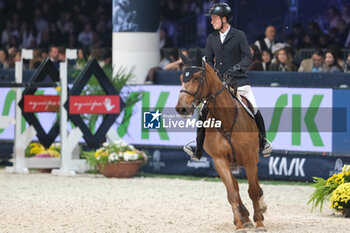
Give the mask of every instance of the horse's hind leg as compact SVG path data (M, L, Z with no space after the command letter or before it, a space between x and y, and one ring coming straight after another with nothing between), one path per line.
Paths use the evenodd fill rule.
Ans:
M262 194L261 192L262 190L260 187L258 180L257 173L257 164L253 164L246 167L246 170L249 186L248 192L251 199L253 203L254 213L254 214L253 218L256 223L256 231L266 231L266 230L263 223L264 218L262 213L266 207L261 201L260 203L260 198Z
M234 216L234 223L236 226L236 232L245 233L244 227L243 225L242 218L240 210L240 206L239 199L240 201L239 192L237 188L235 188L234 181L237 182L233 176L231 172L229 164L227 160L219 158L220 159L214 159L214 161L217 171L226 187L227 191L228 200L232 207L233 212Z

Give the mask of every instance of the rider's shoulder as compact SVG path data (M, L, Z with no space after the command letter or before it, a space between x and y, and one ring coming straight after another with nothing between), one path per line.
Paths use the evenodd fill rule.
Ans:
M236 28L234 34L240 37L241 38L246 38L246 35L244 31L237 29Z
M233 33L241 35L245 35L245 33L243 31L236 28L231 27L231 29Z

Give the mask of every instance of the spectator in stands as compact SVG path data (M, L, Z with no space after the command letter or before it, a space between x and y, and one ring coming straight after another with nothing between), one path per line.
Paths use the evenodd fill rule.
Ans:
M337 58L337 62L341 69L345 68L344 67L344 63L345 63L343 59L342 60L343 56L343 52L342 52L340 47L339 46L339 45L334 44L327 46L327 51L332 51L335 55Z
M46 49L41 49L41 53L40 53L41 55L41 59L44 60L48 57L48 50Z
M302 38L302 39L300 43L300 47L303 48L314 48L315 45L314 44L312 41L311 36L307 33L305 33Z
M83 30L80 34L79 32L78 39L78 43L79 41L81 45L85 47L89 46L93 41L93 35L91 30L91 26L90 24L86 24L84 28L84 32Z
M276 57L276 61L270 65L269 71L279 71L284 72L295 71L297 70L296 66L292 63L292 58L285 48L282 48L278 50L275 55Z
M338 34L336 39L336 43L341 47L345 46L346 38L347 40L348 30L348 26L345 20L343 19L339 19L337 24Z
M11 47L9 50L9 58L8 60L9 68L15 68L15 63L19 61L21 61L21 54L19 50L17 48Z
M270 25L267 28L266 26L265 34L265 38L258 40L255 43L259 49L260 53L262 50L266 50L270 52L271 53L272 46L274 45L275 41L275 37L276 31L274 26Z
M7 53L6 49L2 49L1 47L0 52L0 69L7 69L9 68L8 59L8 51Z
M10 20L7 20L6 23L6 28L2 31L1 38L1 42L3 46L7 45L10 41L10 39L14 34L12 27L12 24Z
M161 49L160 52L160 60L159 67L163 69L164 69L164 67L170 63L170 60L165 56L164 52L165 51Z
M344 67L344 72L346 73L350 73L350 53L349 53L345 62Z
M332 8L328 9L327 13L329 24L329 28L337 27L338 21L340 18L340 14L339 10L335 7L330 7Z
M112 69L112 52L110 50L107 50L103 51L101 55L101 59L99 59L99 65L103 68Z
M33 51L33 59L31 59L29 65L29 69L34 69L38 68L41 63L43 60L41 56L41 50L37 49Z
M342 16L341 16L344 21L345 19L345 21L348 25L350 22L350 6L348 5L346 6L344 6L341 12L342 14Z
M40 47L42 48L46 48L50 47L51 43L50 31L48 28L44 30L41 34L41 38Z
M181 58L179 56L178 59L175 61L170 63L164 67L164 70L171 70L182 71L184 67L184 64ZM189 55L187 50L182 50L183 54L186 56L188 56Z
M261 59L261 55L259 49L255 44L251 44L250 47L250 51L252 55L252 61L247 69L248 70L262 71L264 70L262 64Z
M323 34L319 37L319 41L318 43L320 48L327 48L329 44L329 39L328 35L324 34Z
M78 48L79 46L77 41L76 36L75 34L69 34L68 37L68 43L67 48L72 49Z
M63 42L63 35L58 29L56 25L56 23L51 23L49 26L49 30L51 41L49 41L53 44L62 44Z
M312 42L314 45L314 47L319 47L319 38L322 34L322 31L319 25L316 21L313 21L309 23L308 27L308 31L310 35Z
M303 38L306 32L303 26L299 21L298 23L294 23L292 29L292 33L295 37L295 43L296 44L292 45L298 49L302 47L302 44Z
M49 50L49 57L50 59L53 63L58 70L59 68L59 64L61 61L59 59L59 48L56 46L51 46Z
M264 71L268 71L269 69L269 67L271 63L271 53L269 51L265 50L263 50L261 55L262 59L262 63L263 69Z
M339 72L343 72L342 68L341 67L338 63L338 59L337 58L336 53L330 50L328 50L325 54L325 62L327 66L327 70L326 72L334 73Z
M65 61L66 56L65 53L66 48L63 46L59 46L59 52L58 59L60 62Z
M311 58L306 59L302 60L301 64L298 70L298 72L326 72L327 68L325 64L324 63L323 53L322 50L317 50L312 54Z
M26 23L26 22L22 24L21 32L22 38L22 48L33 48L37 47L40 43L40 36L37 31L35 25L32 23Z
M160 46L161 50L163 48L170 48L174 47L174 45L171 39L168 35L168 33L166 29L165 28L161 28L159 32L160 38Z
M46 29L47 29L49 25L48 21L44 18L42 17L42 13L40 9L36 9L34 13L34 23L38 32L42 32Z
M88 49L84 48L79 48L81 49L78 49L76 62L75 67L77 69L83 69L87 62L88 61L89 53Z

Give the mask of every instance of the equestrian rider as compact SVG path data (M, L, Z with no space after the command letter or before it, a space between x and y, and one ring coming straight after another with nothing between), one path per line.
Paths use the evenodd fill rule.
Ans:
M211 16L211 24L216 31L210 34L207 39L205 51L205 58L206 62L216 69L221 80L228 82L226 85L232 86L236 84L238 86L237 90L240 95L246 97L253 106L255 119L259 130L260 146L260 150L265 157L270 156L272 149L270 142L266 138L266 132L263 118L259 110L258 110L254 96L252 92L249 80L245 73L252 60L252 57L246 37L243 32L232 27L229 23L232 19L232 14L230 6L225 3L216 3L211 7L207 16ZM197 128L197 148L193 147L188 144L183 148L186 153L190 155L193 160L199 161L202 155L205 132L205 128ZM203 108L200 115L201 120L205 120L207 116L208 110ZM227 80L223 80L222 76L228 78Z

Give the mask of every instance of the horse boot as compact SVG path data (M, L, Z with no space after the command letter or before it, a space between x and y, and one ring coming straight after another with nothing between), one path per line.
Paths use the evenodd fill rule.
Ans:
M271 144L266 137L266 131L264 121L259 109L255 115L255 119L257 126L259 130L259 140L260 150L265 158L270 156L273 149L272 145Z
M193 142L191 142L184 146L183 149L194 161L200 161L201 158L203 153L203 147L205 136L205 128L197 128L197 138L196 136L197 147L192 146L188 145ZM208 113L208 108L205 106L204 105L200 114L199 119L203 121L206 120Z

